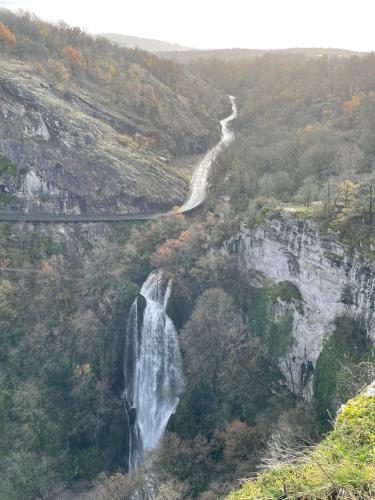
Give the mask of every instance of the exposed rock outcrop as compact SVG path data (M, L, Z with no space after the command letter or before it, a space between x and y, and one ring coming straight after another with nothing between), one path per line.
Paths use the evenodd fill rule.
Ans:
M220 128L216 118L204 113L199 105L178 94L156 80L151 82L155 87L159 85L161 98L168 103L168 110L164 111L165 117L145 117L141 119L135 115L127 115L117 110L115 105L100 103L98 93L100 89L88 84L79 91L62 91L34 72L32 67L20 61L1 60L0 69L0 151L17 166L19 175L2 181L1 191L13 195L6 208L10 210L55 213L81 213L150 211L173 206L182 202L188 187L186 173L175 165L173 158L177 156L203 152L220 138ZM145 141L153 139L153 146L148 146Z
M313 370L322 348L325 337L332 332L334 319L339 315L346 312L362 322L367 335L373 340L375 339L375 320L374 316L375 298L375 268L366 263L357 255L351 256L347 254L336 233L320 234L316 223L284 215L269 220L263 225L254 229L243 227L238 235L230 240L227 245L227 251L238 254L239 267L246 273L259 272L274 282L289 281L299 288L303 301L303 309L294 306L293 334L294 342L286 357L280 359L280 366L291 386L307 397L311 397Z
M373 397L375 397L375 381L374 381L364 390L363 395Z

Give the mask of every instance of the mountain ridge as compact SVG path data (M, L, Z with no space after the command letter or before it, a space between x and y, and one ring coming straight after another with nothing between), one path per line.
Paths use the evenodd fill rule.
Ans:
M124 47L133 48L137 48L148 51L152 52L167 51L190 51L195 49L188 47L183 46L177 43L173 43L160 40L129 35L126 35L115 33L108 32L110 33L100 33L96 36L108 39L112 42Z
M309 57L317 58L322 56L335 57L344 57L359 56L367 53L337 48L305 48L293 47L295 48L275 49L253 49L241 48L189 50L178 52L173 51L163 52L156 52L160 57L169 58L181 64L187 64L198 60L215 59L225 62L231 62L243 60L250 60L268 54L276 55L279 54L303 54Z

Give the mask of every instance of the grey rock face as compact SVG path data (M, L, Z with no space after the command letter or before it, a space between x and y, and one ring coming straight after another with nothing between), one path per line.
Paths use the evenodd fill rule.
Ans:
M122 116L114 106L107 108L97 102L87 89L84 93L59 92L22 62L2 61L0 67L0 151L17 165L19 174L15 179L7 179L0 188L5 192L13 194L12 200L6 208L10 210L56 213L68 213L127 212L156 210L181 203L188 188L184 174L163 157L202 151L220 134L216 122L195 109L186 98L174 96L171 112L176 118L176 122L169 125L169 129L160 127L160 151L145 147L136 141L148 136L148 127L153 127L155 134L155 124L147 123L137 124L135 118ZM172 150L167 151L165 144L172 144Z
M286 357L280 360L280 366L288 381L290 387L310 398L312 388L310 372L312 372L321 351L325 337L332 332L335 317L345 312L362 321L369 337L375 340L375 320L374 316L375 298L375 269L361 260L359 256L348 256L335 233L321 235L313 222L286 216L276 220L271 220L262 226L255 229L242 228L239 234L227 244L227 252L238 254L239 265L243 272L258 271L274 282L290 281L298 288L303 298L303 314L298 308L294 308L294 316L293 329L294 345Z
M363 395L368 396L375 397L375 381L368 386L367 387L363 393Z

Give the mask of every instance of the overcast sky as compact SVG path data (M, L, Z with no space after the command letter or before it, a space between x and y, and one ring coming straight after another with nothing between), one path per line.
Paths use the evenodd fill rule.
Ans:
M0 6L16 9L20 8L30 10L45 19L54 21L63 20L70 24L77 25L92 33L113 32L174 42L193 47L204 48L242 47L247 48L267 48L306 47L333 47L367 51L375 50L374 24L375 20L375 0L183 0L0 0Z

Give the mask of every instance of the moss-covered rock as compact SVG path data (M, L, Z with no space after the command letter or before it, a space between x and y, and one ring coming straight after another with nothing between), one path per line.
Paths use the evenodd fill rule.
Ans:
M267 288L261 288L251 287L247 303L247 318L249 325L256 336L260 337L267 347L270 354L276 359L285 354L293 343L293 305L299 309L303 308L302 301L298 288L291 283L287 282L281 282Z

